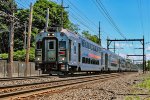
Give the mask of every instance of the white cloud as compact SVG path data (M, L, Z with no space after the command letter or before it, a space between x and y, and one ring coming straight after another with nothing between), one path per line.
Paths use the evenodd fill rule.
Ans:
M122 47L133 47L133 44L123 43L116 43L115 46L119 48Z
M150 46L145 49L149 51L150 51Z
M124 58L126 58L126 54L121 53L118 55Z

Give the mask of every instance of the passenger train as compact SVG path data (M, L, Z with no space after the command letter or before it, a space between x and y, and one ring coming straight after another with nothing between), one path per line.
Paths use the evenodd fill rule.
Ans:
M36 37L36 41L35 58L35 64L36 70L40 69L44 75L44 73L53 74L65 74L77 72L94 72L113 71L137 71L137 67L134 67L134 66L131 61L127 60L108 50L95 43L84 37L79 34L70 31L66 29L61 29L57 27L51 27L47 32L43 32L39 33Z

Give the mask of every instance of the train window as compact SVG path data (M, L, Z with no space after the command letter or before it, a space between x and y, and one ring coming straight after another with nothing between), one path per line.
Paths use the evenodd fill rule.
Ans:
M42 47L42 41L38 41L36 44L37 49L41 49Z
M101 53L101 65L103 65L103 53Z
M88 63L88 58L86 58L86 63Z
M50 41L49 44L49 49L54 49L54 41Z
M96 47L96 52L98 52L98 47Z
M94 51L96 51L96 47L94 45Z
M92 46L94 45L91 45L91 49L92 51L94 47Z
M74 46L74 54L76 54L76 46Z
M89 44L88 47L90 50L90 43L87 44Z
M85 42L86 46L84 47L88 48L88 44L89 43Z
M89 43L87 41L87 48L89 48Z
M85 63L85 57L82 57L82 63Z
M111 67L112 66L116 67L118 65L114 63L111 63Z
M91 49L91 43L89 48Z
M66 48L66 41L59 41L59 48L64 48L62 49Z
M95 64L95 60L93 60L93 64Z
M84 44L84 40L82 40L82 44L83 48L85 45Z
M97 64L99 65L99 59Z
M96 60L96 65L98 65L98 60Z
M90 58L88 58L88 64L90 64Z
M93 60L91 60L91 64L93 64Z
M84 46L86 49L86 42L84 40Z

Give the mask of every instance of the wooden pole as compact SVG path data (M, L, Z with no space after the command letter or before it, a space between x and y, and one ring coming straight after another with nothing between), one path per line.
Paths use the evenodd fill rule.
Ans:
M45 28L45 32L47 32L48 25L49 21L49 8L47 8L46 21Z
M7 72L7 76L11 78L12 77L12 73L13 59L13 55L14 41L14 0L12 0L11 5L12 13L12 17L10 18L11 20L10 30L9 37L9 48L8 61Z
M31 33L32 23L32 19L33 7L31 2L30 7L30 11L29 20L28 33L27 42L26 55L26 62L25 60L26 64L24 72L24 75L26 78L29 64L29 59L30 45Z

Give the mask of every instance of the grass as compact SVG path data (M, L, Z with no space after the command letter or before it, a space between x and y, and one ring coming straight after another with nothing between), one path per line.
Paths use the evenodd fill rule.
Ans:
M137 84L136 87L147 89L150 91L150 78L145 79L142 83Z
M144 78L144 81L140 83L133 86L135 88L142 88L144 91L144 89L149 91L147 92L150 93L150 77L146 77L148 78ZM141 100L140 97L141 96L127 96L126 95L125 100ZM141 92L142 93L144 92L142 91L133 91L133 94L137 94ZM149 98L143 99L146 100L150 100L150 96Z
M127 100L141 100L139 96L128 96L124 99Z

